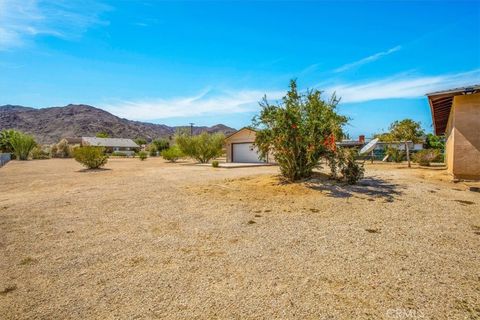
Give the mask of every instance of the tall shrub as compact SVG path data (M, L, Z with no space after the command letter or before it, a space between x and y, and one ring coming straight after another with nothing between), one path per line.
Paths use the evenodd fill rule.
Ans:
M13 151L13 152L18 160L27 160L31 152L36 145L35 139L31 136L18 131L15 131L11 137L10 141Z
M338 114L336 108L339 101L334 94L327 101L322 99L320 90L309 90L304 94L298 93L296 81L292 80L290 84L290 89L279 104L270 104L265 97L260 104L262 109L259 116L254 118L254 126L257 130L255 144L259 150L261 156L264 160L271 151L274 155L275 159L279 164L282 175L291 181L310 177L313 169L317 166L320 158L325 156L335 147L330 142L343 137L342 126L348 121L347 117Z
M89 146L81 146L83 147L78 147L73 150L74 159L89 169L94 169L99 168L105 165L108 161L108 157L105 153L105 149L103 147Z
M222 155L222 149L225 137L220 133L211 134L204 132L199 135L195 136L191 136L185 133L177 134L175 138L176 144L178 146L182 153L196 160L201 163L208 163L212 159L218 157Z

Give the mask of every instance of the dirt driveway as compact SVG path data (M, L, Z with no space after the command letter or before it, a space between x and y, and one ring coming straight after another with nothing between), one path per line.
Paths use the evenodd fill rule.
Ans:
M310 181L293 185L279 183L276 167L217 169L186 164L168 164L159 159L111 159L105 170L86 172L72 159L22 162L13 161L0 170L0 312L2 319L133 319L169 318L300 319L472 319L480 317L480 194L464 190L464 185L447 182L443 171L414 168L409 170L397 165L367 165L367 177L358 186L343 186L327 180L320 174Z

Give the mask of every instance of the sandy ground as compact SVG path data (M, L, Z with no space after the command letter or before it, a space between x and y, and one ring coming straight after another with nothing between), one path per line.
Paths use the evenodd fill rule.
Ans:
M104 170L85 172L75 161L58 159L23 162L13 161L0 170L0 314L2 319L149 319L153 318L250 319L480 319L480 194L466 190L465 185L451 183L443 170L413 168L407 170L404 165L367 164L366 178L357 186L344 186L325 179L321 174L308 181L292 185L279 182L277 167L217 169L186 164L168 164L159 159L111 159Z

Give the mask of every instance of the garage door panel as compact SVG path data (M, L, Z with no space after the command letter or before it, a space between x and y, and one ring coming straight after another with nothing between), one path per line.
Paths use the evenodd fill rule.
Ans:
M254 147L252 143L234 143L235 144L232 144L233 158L232 156L233 162L253 163L258 162L262 162L264 161L260 160L257 148Z

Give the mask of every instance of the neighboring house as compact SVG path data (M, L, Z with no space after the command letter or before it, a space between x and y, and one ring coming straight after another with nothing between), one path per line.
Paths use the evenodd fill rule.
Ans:
M445 135L446 141L446 160L448 173L452 175L455 179L472 179L476 180L480 179L480 85L474 85L470 87L464 87L431 93L427 94L432 114L435 135Z
M274 163L272 154L267 157L267 161L261 160L257 148L253 144L255 140L256 131L248 128L243 128L230 135L225 138L226 152L226 156L227 162L248 163L258 163L263 162Z
M364 146L366 144L364 135L360 135L358 140L344 139L340 141L336 142L336 145L340 147L347 148L360 148Z
M399 142L395 141L391 142L387 142L379 141L376 145L374 150L384 150L389 147L391 148L395 148L399 150L405 151L405 143L403 142ZM414 143L410 141L406 143L408 143L409 151L414 152L416 152L424 149L424 143L422 142L418 143Z
M116 138L108 138L86 137L82 137L81 145L84 146L88 145L89 146L98 146L105 147L107 153L117 152L118 153L122 153L128 155L133 155L136 151L140 149L140 147L134 141L130 139Z

